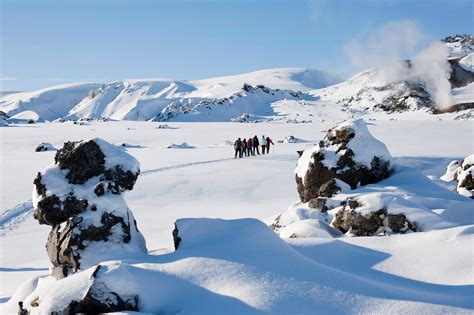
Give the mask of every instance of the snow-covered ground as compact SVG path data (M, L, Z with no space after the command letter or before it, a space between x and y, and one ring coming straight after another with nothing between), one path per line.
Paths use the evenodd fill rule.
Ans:
M35 152L36 145L46 141L59 149L65 141L100 137L112 143L120 144L141 163L141 174L133 191L125 194L125 198L137 221L152 256L121 266L110 265L110 270L125 270L138 276L136 269L142 262L150 265L150 278L158 271L167 291L161 303L153 304L153 295L144 296L148 311L155 312L158 304L170 312L222 312L253 313L263 312L284 313L366 313L472 313L474 309L474 232L474 215L457 217L451 212L453 225L424 232L388 236L288 239L280 240L277 235L257 221L251 220L217 222L212 220L183 221L183 237L195 241L184 243L182 251L173 252L172 224L179 218L219 218L230 219L255 218L268 223L291 204L298 200L294 172L298 158L296 151L308 148L323 138L327 130L344 118L339 109L320 110L331 105L320 101L313 110L317 118L310 123L291 124L280 121L261 123L168 123L168 128L157 128L160 123L127 121L87 122L81 125L70 122L14 125L0 129L1 146L0 229L0 298L5 303L22 282L31 277L48 273L49 261L44 246L51 227L39 225L32 217L31 204L32 182L37 173L53 161L55 151ZM398 165L417 169L429 177L443 194L454 200L463 196L449 192L455 185L439 180L452 159L461 160L474 152L474 123L470 121L439 121L437 116L426 116L419 113L404 113L381 120L382 116L373 115L368 122L370 132L385 144ZM235 159L232 144L237 137L247 138L255 135L270 135L276 145L268 155ZM386 186L383 182L365 188L376 190L381 187L403 193L398 183L388 180ZM425 182L416 177L406 186L423 191ZM300 113L308 107L303 102L299 111L291 104L280 101L277 106L289 106L293 113ZM195 148L187 150L168 149L168 145L187 143ZM276 142L291 135L303 141L294 143ZM432 205L441 205L437 212L443 214L442 203L433 197ZM146 281L148 273L136 278ZM168 277L179 278L181 282L172 280Z

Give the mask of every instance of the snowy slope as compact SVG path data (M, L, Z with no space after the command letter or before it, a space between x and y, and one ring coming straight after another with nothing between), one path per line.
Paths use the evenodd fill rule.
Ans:
M24 92L9 94L0 98L0 110L7 113L11 116L18 115L22 118L21 113L30 111L36 113L38 121L53 120L59 117L66 116L71 109L79 102L87 96L90 91L99 87L99 84L79 83L77 84L69 84L56 86L32 92Z
M151 119L160 114L162 110L168 106L195 105L202 101L210 101L228 97L238 92L246 83L254 86L261 85L271 89L286 89L294 91L306 91L327 86L340 81L337 77L321 71L298 68L284 68L258 71L239 75L192 81L180 81L165 79L135 80L127 80L101 84L82 84L59 86L34 92L27 92L8 95L0 98L0 110L12 116L28 110L37 114L36 118L30 112L28 117L41 121L63 118L76 120L82 118L88 118L95 119L103 117L120 120L146 120ZM243 113L238 109L222 118L220 112L208 120L212 121L229 121L230 117L234 117ZM271 100L266 100L266 108L270 108ZM284 99L283 95L277 99Z

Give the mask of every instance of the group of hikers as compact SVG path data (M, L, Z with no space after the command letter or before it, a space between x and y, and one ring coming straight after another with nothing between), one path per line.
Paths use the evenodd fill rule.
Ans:
M240 138L237 139L234 144L235 156L234 158L246 156L251 156L260 155L259 147L261 147L262 154L269 153L270 145L274 145L271 139L262 135L260 141L256 134L253 138L251 137L247 139L244 138L243 140Z

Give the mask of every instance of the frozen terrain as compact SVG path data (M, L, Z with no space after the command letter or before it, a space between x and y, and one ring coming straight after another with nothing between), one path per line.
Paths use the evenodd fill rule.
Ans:
M439 121L436 116L395 116L398 120L371 118L368 125L370 132L387 147L399 167L398 175L362 189L369 191L391 190L394 195L412 194L423 199L427 207L446 224L421 232L400 235L361 237L322 235L318 237L282 239L255 218L269 224L276 215L298 200L294 175L299 150L308 148L322 139L326 131L342 118L335 112L323 122L292 124L277 121L255 124L227 123L169 123L166 129L156 122L110 121L105 122L20 124L0 129L1 142L0 291L2 302L7 302L24 280L49 273L50 264L44 246L50 227L40 225L32 218L31 189L36 173L52 162L55 151L35 152L36 145L45 142L59 149L65 141L100 137L112 143L120 144L141 163L141 174L133 191L126 194L125 198L146 240L150 255L121 263L109 262L103 277L128 274L130 278L122 288L133 288L136 281L153 291L162 290L161 298L142 292L143 308L146 312L193 313L307 313L371 313L472 313L474 292L473 247L474 215L474 201L450 191L456 184L440 180L452 159L461 160L473 152L473 121ZM246 138L255 135L270 135L276 144L268 155L234 160L232 144L236 137ZM172 232L175 221L182 218L210 218L195 220L181 219L183 246L174 253ZM194 149L168 149L169 144L189 143ZM302 141L277 143L290 135ZM10 301L1 313L10 313L15 301ZM78 293L83 282L77 277L76 286ZM235 221L218 221L211 218L240 219Z
M326 72L297 68L268 69L239 75L191 81L167 79L126 80L106 83L81 83L58 86L36 91L7 94L0 99L0 314L16 314L19 300L40 315L67 308L70 302L86 297L93 283L133 300L141 312L172 314L275 313L279 314L354 313L472 314L474 310L474 206L472 176L474 169L474 84L472 36L452 36L407 61L400 61L391 68L368 69L344 81ZM51 263L44 246L52 227L41 225L33 218L33 208L49 196L35 188L32 198L33 179L43 176L48 189L66 199L75 194L99 205L102 200L96 190L107 176L100 172L81 184L66 181L66 170L50 165L65 142L95 138L101 148L108 148L107 167L114 168L112 161L133 161L132 173L139 176L133 190L111 198L94 211L110 210L111 200L119 200L120 210L145 238L147 244L126 257L106 246L100 254L90 253L82 270L73 274L63 269L65 278L58 281L50 275ZM320 170L338 167L341 173L365 167L376 170L375 157L389 163L385 175L367 184L358 180L349 185L341 177L324 180L316 198L301 199L295 179L305 183L315 163L315 153L322 153ZM337 214L349 208L361 215L373 215L381 224L369 234L352 234L353 229L336 228ZM275 144L269 154L234 159L234 140L256 136L270 136ZM390 215L405 215L398 232L390 227ZM355 128L351 137L343 130L329 129L336 125ZM309 206L319 196L327 197L323 207ZM98 257L117 257L121 260L103 261L96 267ZM321 188L332 181L335 186L325 191ZM50 225L62 228L63 220ZM320 142L327 134L334 139Z

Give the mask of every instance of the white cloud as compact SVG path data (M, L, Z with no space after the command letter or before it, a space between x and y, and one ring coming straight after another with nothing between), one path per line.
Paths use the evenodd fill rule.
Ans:
M18 79L14 77L0 77L0 81L14 81Z

